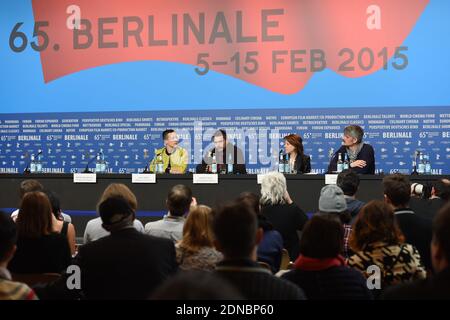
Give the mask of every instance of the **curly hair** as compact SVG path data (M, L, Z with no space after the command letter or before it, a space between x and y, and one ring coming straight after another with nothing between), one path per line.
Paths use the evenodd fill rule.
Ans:
M355 251L362 251L372 244L378 242L384 242L390 245L392 245L404 242L405 238L396 222L393 210L389 205L379 200L373 200L368 203L362 208L353 225L353 229L349 241L350 247Z
M287 190L286 179L282 173L276 172L269 172L262 177L261 182L261 195L260 202L262 206L282 204L286 203L284 197Z

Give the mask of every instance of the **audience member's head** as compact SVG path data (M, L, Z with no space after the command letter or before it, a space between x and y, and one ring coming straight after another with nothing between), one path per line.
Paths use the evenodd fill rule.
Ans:
M395 245L404 242L404 237L397 224L392 207L380 200L373 200L368 203L362 208L353 225L353 229L349 241L350 247L355 251L362 251L374 244L378 242L386 243L386 245Z
M225 280L213 273L198 271L190 271L186 272L180 272L176 275L168 280L153 293L150 299L155 300L242 300L243 298L239 292L230 284Z
M446 183L444 179L441 179L434 182L433 181L432 192L431 190L432 195L440 198L446 201L450 201L450 183Z
M7 215L3 212L0 211L0 267L6 268L8 263L13 257L15 252L16 246L17 234L16 229L16 225L12 219Z
M260 197L256 194L252 192L244 192L240 194L236 200L236 201L240 202L244 202L248 204L255 212L258 215L260 215Z
M345 199L344 194L341 188L335 185L325 185L321 190L319 201L319 214L332 214L338 216L342 223L346 224L350 223L351 219L351 215L347 209L347 204Z
M255 258L255 249L262 237L262 230L258 228L257 216L251 207L245 203L241 202L234 202L224 206L218 210L214 217L213 228L217 245L216 246L224 255L226 259L251 258Z
M333 258L339 255L343 252L344 230L340 221L336 216L323 214L324 215L315 215L305 224L300 242L300 254L307 257L320 259Z
M337 186L340 187L346 196L354 196L356 193L358 189L360 181L358 174L353 171L354 170L347 169L338 174L337 181Z
M46 194L42 192L28 192L23 197L16 222L17 224L17 232L19 237L30 238L39 238L45 235L52 233L52 208L49 200Z
M431 252L433 268L437 272L443 271L445 269L449 268L450 264L450 202L440 210L434 219L433 224L433 239L431 247Z
M33 179L28 179L30 180L25 180L21 182L19 190L19 195L21 200L25 194L29 192L42 191L44 190L44 188L42 184L38 181Z
M98 203L99 204L103 202L107 199L113 197L119 196L124 198L129 204L131 208L135 211L137 210L138 204L136 196L134 194L126 185L118 183L112 183L105 189Z
M175 186L169 191L166 203L171 216L181 216L185 215L189 211L192 200L192 192L190 188L184 185L179 184Z
M60 220L64 220L63 219L61 212L61 208L60 201L57 195L53 191L47 190L45 192L50 202L52 208L52 212L56 219Z
M104 229L110 232L114 232L133 225L135 211L134 210L127 199L121 196L111 196L99 204L98 210L100 216L102 220L102 225Z
M180 243L180 247L189 251L195 252L204 247L214 247L214 239L212 229L212 224L213 220L212 211L210 207L203 205L197 205L199 206L192 207L188 215L183 227L183 237Z
M287 190L286 180L285 176L281 173L277 172L270 172L262 176L261 183L261 197L260 202L262 206L266 206L282 204L286 203L285 197Z
M408 178L401 174L394 174L383 177L383 186L385 198L386 202L390 204L395 208L400 208L408 206L411 194L411 185Z

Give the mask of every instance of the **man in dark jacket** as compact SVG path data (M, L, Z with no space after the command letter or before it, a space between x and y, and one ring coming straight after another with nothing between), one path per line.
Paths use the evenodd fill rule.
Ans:
M433 222L433 239L431 247L431 257L435 275L427 279L414 282L387 289L382 298L387 300L392 299L396 300L403 299L411 300L412 299L418 299L422 300L427 299L433 300L444 299L450 299L450 215L450 204L447 204L444 208L439 211Z
M420 254L423 263L427 270L431 270L432 269L430 257L430 246L432 235L431 224L431 220L422 218L409 208L410 194L410 182L406 176L399 174L395 174L384 177L383 182L385 201L393 207L396 220L401 230L405 237L406 242L416 247Z
M216 241L216 247L224 254L224 260L216 266L216 274L227 280L242 294L245 299L254 300L303 300L305 297L301 289L285 280L280 279L272 275L270 271L259 266L256 261L257 255L257 245L261 241L263 234L263 230L258 228L257 216L251 207L247 204L241 201L225 206L214 215L213 229Z
M211 167L214 157L217 165L217 173L246 174L246 169L244 156L242 150L228 141L226 130L220 129L213 134L212 141L214 144L214 148L210 150L203 160L202 163L197 166L196 171L198 173L206 173L211 172ZM232 172L228 171L232 168Z
M343 144L334 154L331 160L328 168L328 172L337 172L337 163L339 159L339 155L341 155L341 160L344 161L346 155L348 158L350 168L359 174L375 174L375 161L374 150L372 146L363 142L364 130L359 126L353 125L345 127L342 139Z

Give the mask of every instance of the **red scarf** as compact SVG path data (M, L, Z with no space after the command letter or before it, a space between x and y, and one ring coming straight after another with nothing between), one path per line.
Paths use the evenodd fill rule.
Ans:
M316 258L312 258L300 255L295 262L294 265L295 268L305 271L319 271L328 269L332 267L346 265L345 258L340 255L336 257L332 258L320 259Z

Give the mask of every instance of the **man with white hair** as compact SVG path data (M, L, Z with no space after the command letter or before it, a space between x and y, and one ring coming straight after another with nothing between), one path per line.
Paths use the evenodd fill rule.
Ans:
M291 260L295 260L299 254L299 239L298 232L302 231L303 227L308 219L304 211L293 202L287 190L286 179L283 174L276 172L271 172L264 175L261 181L261 198L260 202L262 207L261 211L262 215L266 216L273 226L281 235L283 239L284 248L288 249L289 255Z

